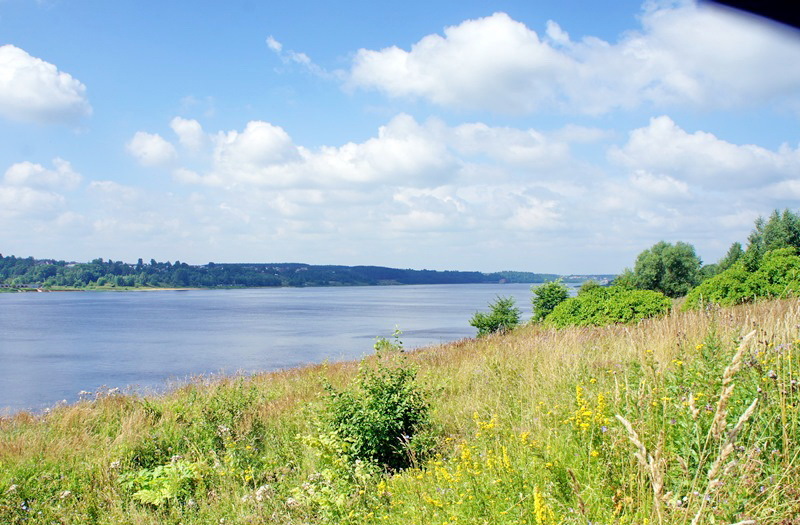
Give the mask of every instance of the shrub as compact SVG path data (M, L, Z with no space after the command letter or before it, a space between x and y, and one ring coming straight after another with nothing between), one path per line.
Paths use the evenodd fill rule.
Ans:
M800 291L800 257L797 256L795 248L783 248L767 252L762 258L759 265L754 271L750 271L745 262L737 263L727 270L707 280L690 292L683 306L684 310L695 309L705 304L717 304L723 306L728 306L750 302L760 298L774 298L796 296Z
M143 469L133 473L120 475L119 482L125 489L133 492L132 498L140 502L159 506L164 505L172 501L184 501L195 493L196 488L202 479L203 464L197 463L191 463L181 459L150 469Z
M415 454L426 454L429 423L429 403L426 395L416 384L416 368L410 366L399 356L395 355L388 365L380 355L375 366L362 365L356 378L354 389L338 391L327 385L328 396L321 415L323 431L332 434L342 445L341 453L353 462L361 461L374 463L386 469L394 470L404 468L410 465Z
M540 322L546 318L553 310L556 306L568 298L569 295L567 287L559 280L555 280L531 289L534 295L532 302L534 312L533 317L533 322Z
M599 326L616 323L626 323L638 321L667 313L671 307L671 300L661 293L647 290L627 290L618 286L594 288L573 298L568 299L555 307L545 320L546 323L559 327L593 325Z
M489 305L490 309L489 313L476 312L469 322L470 325L478 329L477 337L481 337L496 332L504 332L514 328L519 324L520 318L520 310L515 307L515 301L513 297L498 297L494 302Z

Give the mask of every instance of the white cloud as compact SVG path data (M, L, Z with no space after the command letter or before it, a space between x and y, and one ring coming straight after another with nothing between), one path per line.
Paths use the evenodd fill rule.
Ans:
M413 210L405 214L391 216L389 220L391 229L400 231L421 232L427 232L440 230L447 226L452 220L443 214L428 211Z
M800 171L800 150L785 146L776 151L771 151L759 146L747 144L739 145L722 140L710 133L702 131L688 133L666 115L651 119L648 126L636 129L631 132L627 143L620 148L616 146L610 150L609 157L614 161L633 169L662 174L709 189L737 187L758 187L787 178L795 178Z
M503 13L464 22L444 29L444 36L428 34L407 51L394 46L380 50L359 50L346 77L347 88L377 89L392 97L423 98L441 106L517 113L555 107L567 112L602 114L618 108L631 108L646 104L723 108L774 101L799 104L800 69L789 66L800 62L800 42L792 35L722 10L682 2L665 6L648 2L641 17L642 29L623 34L618 42L610 43L591 36L574 42L556 22L547 23L546 39Z
M267 47L277 55L284 64L298 64L314 74L323 77L329 77L330 74L313 62L309 56L304 53L291 50L284 50L283 45L272 36L269 36L266 40Z
M530 111L555 98L557 85L542 79L554 79L571 67L570 60L540 40L536 33L503 13L497 13L489 17L466 21L459 25L446 28L444 37L437 35L427 35L408 51L393 47L377 51L362 49L357 53L347 84L352 87L375 88L395 97L400 96L422 97L445 106L480 108L485 107L502 111Z
M422 126L408 115L399 115L378 130L377 136L360 143L347 143L340 146L325 146L312 150L295 144L289 135L282 128L266 122L250 121L243 131L220 132L212 137L211 165L202 173L181 167L173 172L176 179L186 183L201 183L217 186L241 185L245 186L295 188L315 186L331 188L344 185L368 185L390 182L402 185L428 184L433 179L445 179L453 174L457 166L442 137L442 126L434 120Z
M492 127L483 123L462 124L453 130L455 138L454 145L458 151L470 155L485 154L494 159L510 164L524 165L532 169L536 167L543 168L562 163L569 157L569 149L566 143L548 138L542 133L532 129L524 130L512 128Z
M136 203L140 200L142 193L139 189L112 181L92 181L88 186L89 193L94 195L103 200L115 204L123 203L130 204Z
M672 177L665 175L656 175L640 170L634 173L630 179L632 186L643 193L655 197L665 199L684 199L690 196L689 186L685 182L677 180Z
M140 131L133 136L126 146L127 151L138 160L138 162L144 166L161 166L169 163L174 160L177 156L174 146L159 135Z
M686 132L668 117L658 117L627 135L613 135L607 130L568 125L552 131L493 126L478 121L451 126L436 118L421 122L400 113L363 141L312 148L296 143L282 127L256 120L239 129L206 134L197 122L184 127L209 140L197 151L182 148L171 170L174 178L192 187L193 197L173 201L175 212L152 209L152 217L130 219L151 226L179 214L180 221L164 230L164 238L188 227L186 235L200 246L205 235L209 245L236 249L234 243L253 245L297 245L310 242L329 255L348 253L354 263L363 263L363 245L382 246L394 255L421 245L454 247L466 258L465 243L494 249L526 253L548 253L564 244L557 257L565 264L597 251L608 261L629 258L659 239L684 240L724 251L731 241L744 239L757 210L768 210L780 192L785 199L797 194L798 150L787 146L773 151L759 146L731 144L705 131ZM108 214L102 228L110 237L124 219ZM96 195L102 188L110 197L95 200L106 203L120 188L91 183L90 188ZM179 139L185 123L194 121L172 120ZM621 144L609 148L606 165L600 152L613 140ZM127 209L123 201L112 208L117 211ZM598 158L590 162L581 158L584 153Z
M40 164L33 163L26 161L14 164L5 171L4 182L12 186L22 186L35 188L74 190L79 185L82 179L81 175L75 172L69 162L57 157L53 161L54 169L47 169Z
M543 200L535 198L529 198L527 203L514 210L513 215L505 221L505 226L510 229L527 231L532 230L548 229L558 226L560 217L558 210L558 202L553 200Z
M0 47L0 115L13 120L43 123L72 123L92 113L92 109L86 97L86 87L79 81L67 73L58 70L56 66L30 55L20 48L7 44Z
M199 151L207 144L208 139L201 126L197 120L174 117L170 123L170 127L175 132L179 139L180 144L190 151L194 152Z
M53 216L63 209L66 204L65 198L61 195L51 191L45 191L24 186L6 186L0 185L0 217L9 218L45 218Z

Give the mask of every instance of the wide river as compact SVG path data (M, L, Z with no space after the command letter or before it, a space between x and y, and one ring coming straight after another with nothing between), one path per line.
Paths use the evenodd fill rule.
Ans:
M40 410L61 401L74 402L80 391L93 391L103 387L144 392L161 390L169 383L199 375L249 373L330 361L354 359L371 353L376 336L390 337L396 327L403 331L401 339L407 349L474 336L476 330L467 323L476 310L484 311L497 296L514 296L525 320L531 317L530 284L476 284L369 287L283 288L134 292L85 292L0 294L0 415L25 409Z

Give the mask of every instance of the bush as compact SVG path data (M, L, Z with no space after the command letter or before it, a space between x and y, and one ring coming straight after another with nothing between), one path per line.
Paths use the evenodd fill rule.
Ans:
M532 302L534 312L533 317L533 322L541 322L551 313L556 306L568 298L569 294L567 287L559 280L555 280L531 289L534 295Z
M498 297L494 302L489 305L491 312L487 313L476 312L469 322L470 325L478 329L477 337L481 337L496 332L504 332L514 328L519 324L521 311L515 307L515 301L513 297Z
M598 326L616 323L625 323L641 321L646 318L667 314L671 307L671 301L663 293L646 290L630 290L615 286L610 287L598 287L587 291L576 297L568 299L555 307L551 314L546 317L545 322L558 327L594 325Z
M416 368L407 365L400 356L395 355L388 365L380 355L375 366L370 367L362 364L353 389L338 392L328 384L327 388L329 394L322 412L322 430L331 433L342 445L342 454L353 462L361 461L373 463L391 471L408 467L416 455L424 455L430 445L425 441L429 436L429 403L426 395L416 384Z
M749 271L746 262L737 263L727 270L707 280L690 292L683 306L684 310L696 309L704 304L717 304L721 306L729 306L746 303L762 298L776 298L800 295L800 260L794 248L783 248L767 252L762 258L758 267L753 271Z

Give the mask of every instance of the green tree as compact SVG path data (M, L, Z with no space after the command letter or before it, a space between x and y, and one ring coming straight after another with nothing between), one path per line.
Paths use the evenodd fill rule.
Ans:
M567 299L569 295L568 288L559 280L555 280L531 289L534 295L532 299L533 313L533 322L540 322L544 320L551 311L559 304Z
M796 297L800 292L800 259L795 248L787 247L766 252L762 257L758 268L751 270L742 262L736 263L725 271L705 281L689 293L683 306L684 310L695 309L707 304L718 304L722 306L728 306L750 302L763 298Z
M678 297L686 295L700 280L701 261L691 244L680 242L673 244L661 241L640 253L636 261L630 280L631 285L638 289L658 291L669 297Z
M740 260L745 253L740 242L734 242L731 246L727 253L717 264L717 269L718 273L724 271L733 266L736 262Z
M504 332L514 328L519 324L521 311L515 305L515 301L513 297L498 297L495 301L489 305L490 309L489 313L476 312L473 317L469 320L470 325L478 329L477 337L481 337L496 332Z
M748 246L744 256L744 263L749 271L755 271L758 267L764 254L773 250L789 247L800 249L800 215L785 209L782 213L775 209L766 221L762 216L756 219L753 230L748 237Z

